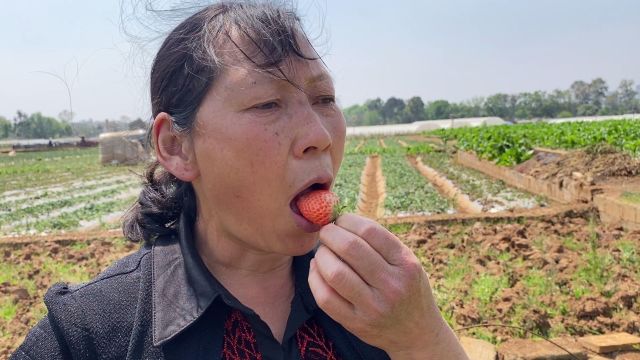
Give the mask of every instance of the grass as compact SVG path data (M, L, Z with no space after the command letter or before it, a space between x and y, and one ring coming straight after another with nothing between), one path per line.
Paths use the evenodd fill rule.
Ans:
M5 297L7 298L0 299L0 317L4 322L8 322L12 320L15 316L17 312L18 307L16 303L9 297Z
M619 252L619 263L624 267L628 269L636 272L640 272L640 257L638 253L638 244L629 241L622 240L616 243L616 247Z
M492 301L497 293L503 289L508 287L509 283L507 276L501 276L486 274L482 274L473 280L471 287L471 295L475 298L479 300L482 306L488 306Z
M413 228L413 224L411 223L399 223L397 224L391 224L387 226L388 230L394 234L396 235L400 235L408 233Z
M99 160L99 148L76 149L55 150L38 152L18 153L14 157L0 156L0 194L6 191L19 190L39 186L58 184L65 182L87 179L94 179L99 175L127 174L131 169L140 172L141 167L111 166L102 166Z
M626 191L621 195L621 199L625 201L626 202L634 204L640 204L640 192L630 192Z

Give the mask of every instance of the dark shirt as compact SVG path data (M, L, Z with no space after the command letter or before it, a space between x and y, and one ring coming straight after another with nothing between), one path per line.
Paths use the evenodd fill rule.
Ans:
M254 312L242 304L212 276L205 266L195 248L191 234L193 221L183 216L180 221L179 236L158 239L153 245L145 245L139 251L122 259L88 283L72 286L57 283L44 295L49 314L30 331L23 344L12 354L12 359L269 359L279 360L300 359L389 359L385 352L364 343L333 320L317 306L307 283L309 264L314 252L293 259L295 290L282 344L275 339L266 323Z

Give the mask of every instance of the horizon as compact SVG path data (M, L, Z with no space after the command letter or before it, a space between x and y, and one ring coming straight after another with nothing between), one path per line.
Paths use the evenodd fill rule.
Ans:
M405 99L418 95L426 102L442 99L455 102L502 93L511 94L569 88L573 81L603 78L612 91L622 79L631 79L639 86L640 70L636 64L640 49L632 45L640 29L640 3L627 0L610 3L602 1L566 1L559 4L549 0L523 4L504 1L475 2L471 0L394 4L358 1L346 3L329 0L325 1L298 1L298 9L311 38L317 38L318 48L334 78L339 103L342 108L364 103L367 99L395 97ZM119 1L87 4L74 0L51 2L33 0L7 4L3 10L8 20L0 24L0 48L5 55L0 61L4 86L0 92L0 115L10 120L18 110L58 117L59 112L69 109L69 98L62 77L70 84L75 120L91 119L98 121L126 117L147 119L150 115L147 86L148 69L156 43L149 41L141 46L122 34Z

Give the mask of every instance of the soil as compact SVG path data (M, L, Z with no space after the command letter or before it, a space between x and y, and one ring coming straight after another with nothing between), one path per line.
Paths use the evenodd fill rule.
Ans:
M485 323L519 326L526 330L552 336L618 332L640 333L640 231L626 231L622 228L598 224L585 213L564 213L557 216L499 223L487 222L414 225L411 231L401 238L419 254L423 254L423 263L428 272L442 312L450 316L455 329ZM507 283L494 294L488 303L482 303L474 292L474 284L483 276L507 279ZM512 337L531 336L523 332L507 328L492 327L481 330L483 335L496 343ZM455 285L446 276L456 258L472 269ZM534 287L537 283L528 278L535 270L543 276L538 282L548 280L544 291L536 293ZM605 283L598 287L595 277L587 274L588 269L606 278ZM620 249L623 244L634 244L631 258ZM478 335L477 330L463 330L458 335Z
M49 271L52 261L59 264L66 264L79 271L86 271L89 277L94 277L116 260L134 251L138 248L137 244L114 240L109 233L104 232L105 238L101 239L96 238L97 233L83 239L83 234L74 234L45 241L33 242L34 238L21 238L19 242L13 242L3 239L0 249L0 265L18 270L19 279L13 279L0 283L0 301L8 300L16 304L17 308L15 316L8 322L0 317L0 359L7 359L11 353L23 340L29 330L47 313L42 300L47 289L60 280L57 276ZM32 282L35 286L35 291L29 290L18 282ZM69 246L73 244L86 244L86 246L77 247Z
M469 199L468 195L465 194L450 181L435 170L427 166L422 162L420 157L409 156L408 159L410 163L427 181L432 184L443 197L449 198L454 201L457 211L463 213L482 213L482 207Z
M381 217L384 211L383 208L384 200L386 195L384 181L382 174L381 161L379 155L372 155L367 158L361 178L361 186L357 208L357 212L361 215L374 219Z
M640 160L632 157L628 154L604 148L599 150L586 150L574 151L563 154L538 150L531 159L515 167L517 171L542 179L555 179L583 177L589 183L598 184L613 178L628 178L640 175Z
M515 325L531 331L555 335L582 335L623 331L635 334L640 333L640 233L595 223L589 211L565 211L554 214L547 208L548 216L537 218L507 218L489 217L456 222L450 221L415 224L398 236L420 256L427 271L442 312L451 319L454 329L485 323ZM46 290L58 280L41 270L45 261L53 260L72 264L87 271L90 277L95 276L115 260L135 250L138 245L113 239L113 232L105 232L106 239L97 238L98 234L68 234L55 239L30 238L15 242L4 241L0 251L1 264L19 269L20 276L32 280L37 290L29 291L12 280L0 284L0 299L9 299L17 304L17 313L11 321L0 320L0 358L6 358L22 341L27 332L44 314L42 299ZM609 279L601 289L590 283L579 284L575 277L586 265L585 255L592 245L597 247L598 254L611 257L605 270ZM474 284L481 275L504 276L510 282L494 294L488 304L484 304L473 294ZM552 284L550 292L534 294L525 279L533 270L547 274ZM492 327L485 330L479 337L490 335L497 342L516 337L528 337L523 333L506 328ZM471 269L456 286L451 285L448 273L461 258ZM630 257L625 258L619 247L621 242L635 245ZM477 330L458 330L459 335L478 336ZM85 243L83 247L73 245Z

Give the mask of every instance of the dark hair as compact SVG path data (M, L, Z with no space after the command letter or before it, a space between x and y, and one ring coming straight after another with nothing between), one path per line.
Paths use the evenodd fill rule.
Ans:
M272 2L233 1L211 5L199 11L182 22L165 38L153 62L150 81L150 92L153 119L162 111L170 114L174 131L187 133L192 129L197 111L213 83L222 70L224 60L216 51L222 43L229 42L256 67L280 79L291 82L280 68L281 64L294 56L309 60L321 59L314 49L314 56L310 57L303 54L299 41L309 41L294 10L290 7ZM191 183L182 181L164 169L156 159L145 171L142 190L137 201L128 211L124 218L123 229L125 237L132 241L151 243L158 237L176 234L178 221L184 211L193 219L197 213L195 193ZM250 46L240 46L238 39L247 41ZM151 128L146 137L151 139Z

